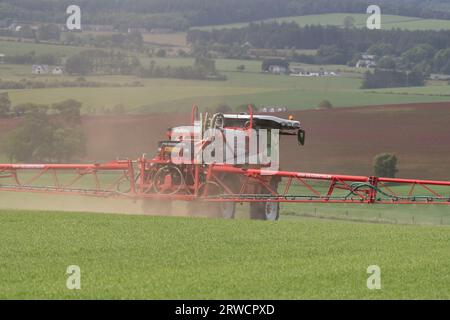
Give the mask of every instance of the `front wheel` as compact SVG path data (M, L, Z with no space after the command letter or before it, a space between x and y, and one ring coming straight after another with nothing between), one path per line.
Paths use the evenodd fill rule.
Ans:
M221 218L230 219L234 219L235 215L235 202L209 202L193 201L188 204L188 215L193 216L204 216Z

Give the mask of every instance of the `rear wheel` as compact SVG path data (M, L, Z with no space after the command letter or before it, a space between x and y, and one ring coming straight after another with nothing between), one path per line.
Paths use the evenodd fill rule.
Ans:
M278 202L266 202L265 205L265 220L271 221L275 221L279 219L280 205Z
M278 202L264 202L260 203L251 203L250 206L250 215L251 219L257 220L261 220L274 221L278 220L279 218L280 207Z
M201 215L229 219L235 219L235 210L236 206L235 202L225 202L219 201L215 202L211 201L194 201L188 204L188 214L193 216L197 215ZM207 182L199 187L199 195L217 196L222 195L227 193L222 186L215 182ZM238 182L233 176L226 176L221 178L227 189L234 193Z
M233 202L223 202L225 203L221 203L220 213L221 217L225 218L226 219L234 219L235 217L235 203Z
M279 219L280 205L278 202L274 202L270 201L271 202L256 202L250 203L250 218L256 220L260 220L275 221ZM270 186L273 191L277 193L278 185L279 180L272 179L270 182ZM268 189L261 191L261 194L270 194Z

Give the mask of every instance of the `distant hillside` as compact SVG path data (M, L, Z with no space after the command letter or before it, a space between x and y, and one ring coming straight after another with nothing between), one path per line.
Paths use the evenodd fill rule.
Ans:
M344 27L344 20L348 17L352 17L354 22L353 26L359 28L365 27L368 15L366 14L342 13L333 13L329 14L314 15L298 16L294 16L278 18L273 18L254 22L271 22L275 21L280 23L285 22L289 23L293 22L298 24L299 26L314 25L331 25ZM450 30L450 20L429 19L414 17L407 17L405 16L382 14L382 29L393 29L397 28L409 30ZM194 29L204 30L238 28L246 27L250 23L234 23L232 24L216 25L196 27Z
M103 24L121 27L169 28L176 30L184 30L190 27L244 22L297 15L303 15L346 12L351 13L364 13L368 5L377 4L381 6L385 14L390 14L415 17L439 19L450 19L450 2L442 0L400 0L396 1L388 0L285 0L169 0L122 0L118 1L104 0L2 0L0 4L0 20L13 20L61 23L65 22L65 10L69 5L76 4L82 8L82 21L86 24Z

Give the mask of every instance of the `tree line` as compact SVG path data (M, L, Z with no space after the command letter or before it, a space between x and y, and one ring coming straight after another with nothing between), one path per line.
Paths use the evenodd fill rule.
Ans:
M20 30L0 29L0 35L7 37L15 37L27 39L32 39L37 42L42 41L54 41L58 42L61 37L61 28L54 24L40 24L35 30L28 25L21 26ZM1 9L1 3L0 6Z
M29 89L56 88L92 87L96 88L103 87L141 87L145 85L139 81L134 81L130 83L112 83L86 80L84 77L80 77L73 81L57 79L59 80L42 80L22 79L17 81L11 80L4 80L0 79L0 90Z
M62 33L61 27L55 24L40 24L36 31L27 25L22 26L19 30L0 29L0 36L21 38L33 40L38 43L42 41L59 43L65 45L90 47L99 48L111 48L131 50L137 51L142 49L144 44L142 34L138 31L135 30L130 32L126 29L122 32L110 34L88 34L68 32Z
M366 71L361 89L374 89L381 88L398 87L421 86L425 86L425 79L424 74L416 71L409 72L405 71L387 70L383 70L377 69L372 72L370 71Z
M22 104L14 107L15 112L18 112L23 118L18 127L2 139L0 146L3 153L8 157L11 162L64 162L73 160L85 155L86 139L80 128L81 120L80 112L81 108L81 103L74 100L67 100L62 102L49 105L41 105L30 103ZM5 94L0 94L0 117L3 113L8 112L10 104L9 97Z
M120 51L108 51L97 49L92 49L88 50L84 50L73 55L68 58L65 63L65 71L70 74L82 75L93 74L115 74L130 75L134 74L137 69L141 67L141 62L136 56L132 56Z
M391 44L394 54L400 54L419 43L428 44L438 50L450 47L450 30L435 31L431 30L371 30L364 28L354 28L346 29L335 26L309 25L302 27L295 23L261 22L263 23L252 23L243 28L221 29L215 29L210 31L198 30L191 30L188 34L188 42L197 45L209 45L218 43L223 45L246 44L256 48L279 49L318 49L322 46L334 46L346 52L360 52L365 51L373 45L379 43Z
M80 34L74 33L65 33L60 42L65 45L78 46L90 47L99 48L108 48L123 49L135 51L140 51L143 47L143 37L141 33L137 31L133 31L131 32L95 35L96 34L89 34L85 35L81 33Z
M95 50L88 50L82 51L68 58L65 65L65 70L70 74L84 75L91 74L110 74L133 75L143 78L172 78L185 79L208 80L227 80L226 76L220 74L216 68L214 59L202 57L197 57L194 62L193 66L158 66L153 59L148 67L142 65L139 59L134 56L129 56L119 51L113 51L109 52L97 49Z
M198 0L123 0L119 1L101 0L92 1L88 0L3 0L0 6L0 19L9 18L28 21L64 23L66 17L65 12L67 6L74 4L78 5L82 8L84 24L103 24L126 27L169 28L176 30L185 30L192 26L254 21L269 18L289 16L340 12L353 13L365 13L368 5L377 4L383 8L383 13L425 18L450 19L450 5L444 0L431 0L427 1L415 0L378 0L374 3L369 0L255 0L210 0L206 1Z
M287 49L286 60L296 62L311 64L339 64L353 66L362 58L362 54L366 53L374 56L378 71L366 73L363 88L418 86L424 85L426 77L433 73L450 74L450 31L435 31L375 30L348 28L344 29L334 26L309 26L301 27L294 23L283 23L272 22L268 23L252 23L248 27L240 29L229 29L206 31L194 30L188 33L188 39L196 48L200 48L204 52L217 52L227 58L229 53L228 48L240 47L235 53L241 53L240 59L249 57L252 48L277 49ZM317 49L315 54L298 54L296 49ZM220 53L221 48L226 51Z
M205 80L216 80L223 81L228 80L226 76L219 73L215 65L215 60L203 57L197 57L194 62L193 66L167 66L163 67L155 65L157 64L152 59L150 66L147 68L143 67L139 69L137 75L143 78L173 78L182 79Z
M425 83L425 79L431 75L431 73L450 74L450 48L437 50L428 44L419 44L407 50L398 56L393 56L394 50L391 44L381 43L370 47L367 52L376 56L377 67L374 72L366 72L362 88L404 87L407 86L423 86ZM351 64L359 57L355 57Z
M61 57L57 55L49 53L37 54L33 51L29 52L20 54L11 55L4 56L4 62L10 64L24 64L29 65L33 64L56 65L61 64Z
M86 49L76 53L65 59L64 66L64 71L69 74L82 76L93 74L105 74L134 75L143 78L171 78L205 80L227 80L226 76L220 74L216 68L214 60L200 55L196 57L192 66L158 66L153 59L148 67L142 65L141 61L136 55L130 54L120 50ZM72 81L48 82L27 80L15 81L2 81L0 78L0 89L20 89L35 88L58 87L94 87L105 86L105 84L96 82L78 81ZM34 51L29 53L12 55L5 57L5 62L12 64L34 64L55 65L63 62L62 57L52 53L36 55ZM158 57L164 57L166 54L165 50L161 49L154 54ZM139 86L139 83L134 83L133 86ZM183 52L181 54L188 55Z

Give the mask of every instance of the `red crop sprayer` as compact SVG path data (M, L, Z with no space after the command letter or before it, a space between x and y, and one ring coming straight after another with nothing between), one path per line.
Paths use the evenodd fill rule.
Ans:
M188 209L192 214L202 211L221 217L234 218L236 203L249 203L251 219L278 220L281 203L339 203L408 205L406 204L450 205L450 181L439 181L407 179L281 171L272 169L275 164L261 161L240 163L236 160L240 155L247 160L251 154L249 147L251 140L258 140L255 153L259 155L262 145L268 153L275 151L275 142L268 133L265 139L260 139L260 131L275 132L280 136L295 136L301 146L305 143L305 132L298 121L267 115L254 115L251 107L246 114L201 114L194 105L190 126L170 128L167 134L169 140L160 142L156 156L149 160L145 155L136 160L118 160L105 163L83 164L0 164L0 191L49 193L56 194L75 194L84 196L126 198L142 201L144 212L147 208L158 209L162 213L169 211L173 201L188 201ZM198 156L208 150L208 154L215 159L219 158L217 148L211 151L211 144L220 138L223 142L223 152L227 161L206 161ZM236 143L236 137L241 137L245 143Z

